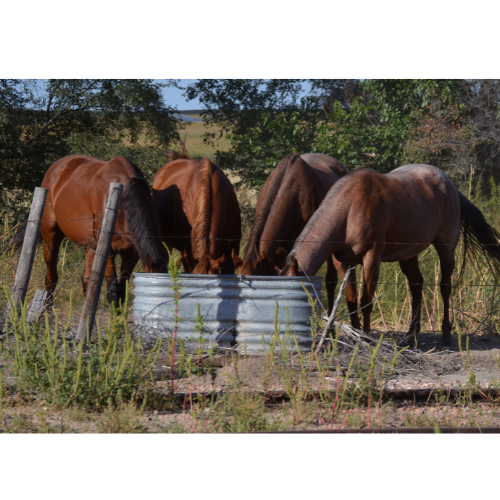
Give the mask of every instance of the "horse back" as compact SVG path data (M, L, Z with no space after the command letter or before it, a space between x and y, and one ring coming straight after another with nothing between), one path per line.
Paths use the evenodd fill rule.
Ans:
M423 164L412 164L403 166L396 169L385 176L395 192L400 203L406 203L410 210L420 211L423 204L436 215L441 211L443 218L450 212L454 214L459 212L459 205L458 192L451 180L446 173L434 166Z
M131 178L143 178L142 174L139 169L123 156L114 158L107 162L87 155L71 155L56 161L48 170L42 182L42 187L48 189L47 201L42 219L44 223L55 222L66 236L74 242L87 246L95 246L96 236L108 197L110 182L119 182L125 187ZM117 227L119 231L126 231L124 224L122 210L120 210L117 221ZM48 237L49 228L42 224L42 236Z
M72 155L63 158L54 163L47 172L42 183L42 187L47 188L54 198L61 190L70 191L74 200L87 196L87 188L91 187L94 194L103 194L106 200L109 190L109 184L114 181L125 185L133 177L144 178L139 169L123 156L116 157L107 162L87 155Z
M328 174L332 172L335 174L335 181L344 176L348 174L348 170L340 161L333 157L320 153L307 153L301 155L301 158L305 160L308 164L310 166L315 169L319 172L324 172Z

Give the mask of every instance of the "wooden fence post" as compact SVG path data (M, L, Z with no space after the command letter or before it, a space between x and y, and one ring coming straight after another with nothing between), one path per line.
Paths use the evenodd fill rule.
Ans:
M30 278L37 245L39 237L41 223L48 190L36 186L26 228L20 257L18 263L11 298L11 302L16 311L16 314L25 300ZM10 306L5 318L8 319L10 315Z
M94 324L102 283L104 276L107 261L110 252L123 186L122 184L111 182L110 188L102 224L99 233L98 241L84 305L77 333L76 340L85 340L88 331L91 332Z

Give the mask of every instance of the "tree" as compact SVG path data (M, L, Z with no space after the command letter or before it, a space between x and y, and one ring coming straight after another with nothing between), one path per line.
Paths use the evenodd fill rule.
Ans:
M267 112L261 114L259 123L245 133L234 133L226 135L231 140L232 148L229 152L222 153L218 152L217 157L218 162L240 178L242 182L246 182L253 186L259 186L263 185L272 171L281 159L292 153L304 153L310 151L317 132L317 117L312 117L303 111L282 112L278 115Z
M482 80L470 80L470 91L464 95L464 104L467 110L467 117L473 132L472 148L473 152L475 175L483 177L493 176L497 182L500 181L500 80Z
M363 95L363 88L359 79L311 79L307 81L311 84L311 96L315 97L319 106L327 113L332 113L335 102L339 102L342 109L348 109L352 104L357 96Z
M457 80L370 80L359 83L363 92L355 98L349 107L342 106L340 101L335 101L332 111L320 125L317 139L314 146L315 150L334 156L340 160L351 170L361 166L371 167L384 174L404 164L413 163L416 158L421 162L427 159L422 148L418 152L410 146L418 141L420 136L428 132L421 124L431 116L438 117L448 125L452 122L459 123L465 119L464 107L460 100L464 87L463 81ZM446 156L446 146L440 149L440 155Z
M223 169L239 177L240 182L258 186L263 184L271 170L281 158L292 152L302 153L308 151L316 132L316 125L321 109L317 104L318 100L317 96L300 97L305 80L291 79L284 80L242 79L238 80L200 80L186 87L185 96L189 99L198 98L204 107L203 117L207 126L218 125L221 137L224 133L231 141L230 151L217 151L215 161ZM204 140L209 143L216 138L216 134L206 132Z
M133 145L137 144L140 134L153 148L167 147L172 140L178 139L179 123L174 109L164 103L161 91L164 85L148 80L95 80L50 80L44 81L0 80L0 190L1 204L12 212L24 212L34 186L39 186L47 169L54 161L68 154L74 153L78 138L86 137L95 140L99 137L102 143L117 145L126 139Z

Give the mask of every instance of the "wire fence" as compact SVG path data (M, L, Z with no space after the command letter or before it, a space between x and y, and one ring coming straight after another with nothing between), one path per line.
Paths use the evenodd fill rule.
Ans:
M269 242L288 243L296 243L300 241L301 243L328 244L342 244L347 246L362 245L379 245L388 246L392 245L427 246L452 246L459 248L464 245L461 241L456 244L448 243L410 242L378 241L357 241L317 240L304 240L299 237L296 239L274 239L258 238L258 242L269 243ZM226 242L248 242L253 239L249 236L239 238L197 237L189 235L156 235L113 231L112 234L119 236L124 236L138 238L151 238L160 239L164 241L189 240L221 241ZM52 224L61 222L92 221L95 226L96 221L102 222L102 216L91 217L72 219L65 219L49 221L42 221L42 224ZM497 283L456 283L451 285L442 285L456 287L456 286L477 287L495 287ZM400 285L402 282L394 281L384 281L378 280L372 284L385 285ZM95 251L95 247L86 245L78 242L73 242L77 245L86 250ZM95 234L94 239L95 245L97 242L97 235L105 232L92 227ZM339 283L339 280L333 281L324 280L327 284ZM367 281L352 281L356 284L363 284ZM410 285L420 285L423 283L407 283ZM381 264L387 264L385 261Z
M411 298L410 285L423 285L422 322L429 331L437 331L442 317L443 308L439 282L440 266L436 252L429 252L427 247L419 257L420 266L425 279L424 283L409 283L399 268L398 263L382 263L372 315L372 323L375 328L403 329L409 325L411 317ZM493 305L496 294L497 285L494 278L486 269L477 269L472 266L468 266L467 272L462 276L461 282L455 281L452 285L452 316L468 330L475 331L481 324L483 329L500 331L500 311L498 305ZM91 217L50 221L42 221L42 224L86 221L93 224L94 238L91 246L68 240L63 241L59 254L58 268L59 278L54 294L54 303L62 315L69 314L70 306L77 322L83 299L81 288L81 276L86 266L86 256L80 252L94 251L100 231L95 227L101 225L102 216ZM0 258L0 285L4 288L1 294L3 303L13 279L17 262L17 255L9 251ZM27 298L31 301L36 290L45 288L46 266L43 257L43 246L38 248ZM194 238L189 235L155 235L115 231L112 233L120 237L157 238L162 240L199 239L203 240L236 241L243 243L250 241L250 235L239 238ZM349 245L417 245L436 246L427 242L340 242ZM106 286L102 290L98 316L103 322L110 315L111 309L106 299ZM0 245L5 249L13 236L12 228L0 238ZM354 282L359 298L362 294L364 282L361 272ZM267 239L259 238L260 242L294 243L298 240L282 239ZM344 300L339 309L339 314L347 314L347 306ZM325 284L338 284L341 280L340 275L337 280L323 280ZM339 243L329 240L319 242L311 239L310 243ZM457 258L456 275L460 272L461 261ZM326 265L317 273L325 278ZM324 289L322 301L326 306L326 294ZM461 254L462 242L456 245ZM117 268L117 280L120 273ZM133 291L133 279L130 287ZM488 321L483 321L487 315Z

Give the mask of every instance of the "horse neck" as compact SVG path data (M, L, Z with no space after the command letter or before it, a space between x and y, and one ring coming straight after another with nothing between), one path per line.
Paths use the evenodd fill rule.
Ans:
M300 267L306 274L311 276L316 274L327 259L337 251L345 247L346 229L346 218L347 214L345 208L337 206L335 210L326 205L322 211L318 210L306 226L299 237L292 251L288 257L287 264L292 264L294 257L298 262Z

